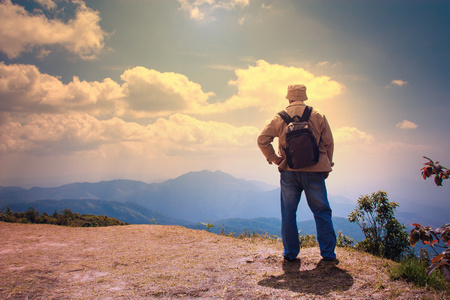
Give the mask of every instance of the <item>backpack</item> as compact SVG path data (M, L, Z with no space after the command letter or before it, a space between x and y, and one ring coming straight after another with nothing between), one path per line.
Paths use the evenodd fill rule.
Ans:
M313 107L307 106L306 107L301 118L297 115L292 118L283 110L278 113L287 125L284 131L286 139L286 148L284 149L288 166L292 169L298 169L314 165L319 161L319 151L317 142L308 122Z

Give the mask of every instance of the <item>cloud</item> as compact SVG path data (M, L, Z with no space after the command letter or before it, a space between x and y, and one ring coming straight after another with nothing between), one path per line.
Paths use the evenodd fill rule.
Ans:
M343 85L326 76L316 76L305 69L275 64L270 64L263 60L256 61L256 66L250 66L246 69L240 69L235 71L237 79L229 82L230 85L237 86L239 92L221 105L225 110L242 109L250 107L255 107L262 111L274 112L281 107L285 107L287 102L285 98L287 86L291 84L300 83L307 85L307 90L308 98L312 100L320 100L334 97L340 94L344 88Z
M155 70L149 69L142 67L137 67L126 71L122 74L121 79L126 82L123 86L124 92L127 96L127 110L119 113L119 115L128 115L138 117L144 117L150 115L168 115L172 112L188 112L193 113L201 111L203 107L208 106L207 101L210 96L215 94L211 92L207 93L203 92L200 85L191 81L185 76L181 74L170 72L166 72L162 73Z
M49 10L54 9L58 6L57 5L53 0L33 0L39 3L40 5Z
M254 147L254 142L259 131L257 128L249 126L236 127L226 123L199 120L183 114L175 114L167 119L158 119L155 123L144 126L133 122L127 122L118 118L113 118L106 120L99 120L85 113L71 113L67 114L31 114L22 119L9 116L5 118L0 129L0 153L29 153L44 156L60 155L75 152L96 151L103 152L103 155L110 156L115 154L115 150L105 153L105 149L128 149L129 154L150 156L182 154L186 152L199 153L211 152L218 153L223 153L235 148L245 148Z
M338 128L333 134L334 139L337 144L345 144L345 145L358 143L359 144L366 144L372 142L374 138L373 137L372 135L365 132L361 131L356 128L352 127L341 127L343 128Z
M309 98L313 101L332 97L341 93L342 85L326 76L316 76L304 69L270 64L262 60L246 69L239 69L235 71L237 79L229 83L238 89L238 93L220 103L210 103L210 98L215 93L203 91L201 85L190 80L183 74L159 71L142 67L136 67L125 71L121 76L123 83L118 83L109 78L100 81L82 81L77 77L73 77L72 81L65 84L57 77L41 73L36 66L19 64L8 65L0 61L0 112L43 113L85 112L100 118L121 117L140 119L167 116L178 113L203 115L223 113L251 108L272 113L287 103L284 98L288 84L301 82L307 85Z
M0 18L2 21L2 26L0 26L0 51L4 52L10 59L19 57L24 52L31 52L34 48L41 49L40 54L45 53L48 49L42 52L42 48L57 45L63 46L66 50L84 59L89 60L96 58L104 47L104 40L107 34L102 30L99 24L100 20L99 13L87 7L83 1L78 0L70 2L76 7L75 18L65 22L58 18L49 19L40 11L33 13L26 11L24 7L13 3L9 0L5 0L0 3ZM39 2L45 9L53 9L55 6L55 2L48 0L40 0Z
M95 115L109 115L115 113L121 106L121 100L124 96L121 86L108 78L100 82L94 81L92 82L82 81L76 76L69 84L63 84L58 77L40 73L36 66L30 65L17 64L7 65L0 61L0 97L2 100L0 103L0 111L7 112L36 113L58 113L74 111L82 111L91 113Z
M223 9L230 10L235 9L238 7L242 8L249 5L249 0L177 0L180 4L180 9L189 13L191 19L200 20L215 20L215 18L210 16L213 11L217 9Z
M408 82L406 81L400 80L402 79L398 79L396 80L392 80L390 84L390 86L396 86L401 87L408 84Z
M396 128L405 129L414 129L419 128L417 127L419 126L414 123L407 120L404 120L400 122L396 125Z

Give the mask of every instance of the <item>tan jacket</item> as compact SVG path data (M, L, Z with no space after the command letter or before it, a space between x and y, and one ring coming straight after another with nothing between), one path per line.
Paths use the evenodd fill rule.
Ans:
M334 147L334 143L331 130L326 118L323 114L315 109L313 109L309 121L319 147L319 160L317 164L313 166L293 170L288 167L286 160L283 160L279 167L280 170L284 170L310 172L330 172L334 163L332 162ZM265 127L257 139L258 145L266 159L271 164L280 157L286 157L283 148L286 148L284 130L287 125L281 117L277 114ZM296 101L286 107L286 112L292 117L296 115L301 117L305 108L305 104L300 101ZM278 137L279 149L278 156L273 148L272 143L275 137Z

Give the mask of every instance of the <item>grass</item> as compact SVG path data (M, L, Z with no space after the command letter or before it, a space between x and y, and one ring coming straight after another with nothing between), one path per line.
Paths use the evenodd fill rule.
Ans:
M417 285L423 287L432 288L436 290L450 292L450 284L446 282L442 274L437 270L430 275L431 276L426 276L427 264L417 258L413 257L409 257L402 260L400 264L390 270L390 277L393 279L404 279Z

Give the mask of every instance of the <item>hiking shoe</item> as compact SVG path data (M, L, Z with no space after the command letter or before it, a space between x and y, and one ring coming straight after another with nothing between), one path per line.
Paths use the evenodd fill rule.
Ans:
M326 259L324 258L319 261L318 266L335 266L339 264L339 260L337 258L331 259Z
M293 259L286 257L288 256L282 256L284 257L284 261L287 262L296 262L301 260L299 258L295 258Z

